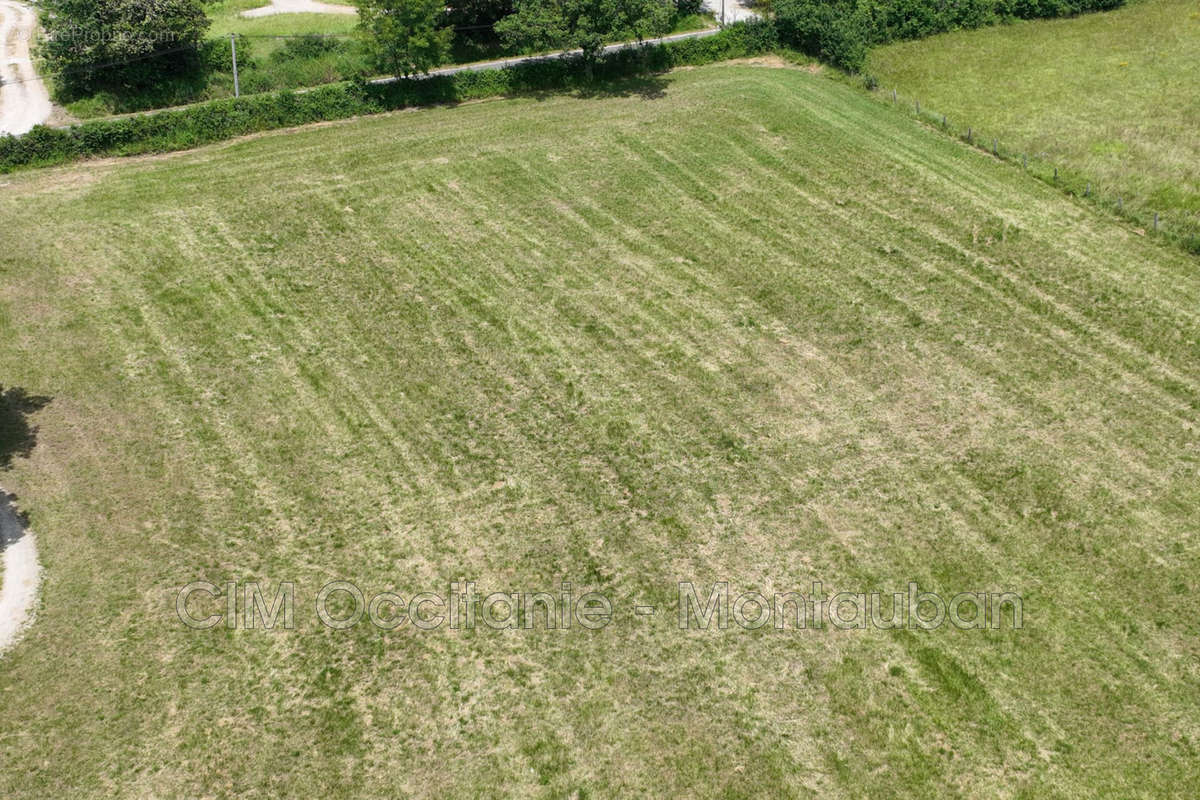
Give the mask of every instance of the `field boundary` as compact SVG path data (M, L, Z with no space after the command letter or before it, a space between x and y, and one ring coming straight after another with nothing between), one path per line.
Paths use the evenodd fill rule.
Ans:
M1167 212L1151 211L1143 214L1125 204L1126 195L1094 184L1092 178L1080 171L1024 150L1016 150L1005 145L998 136L970 125L964 125L942 113L921 104L919 98L903 95L895 88L859 84L859 88L872 99L969 146L1015 166L1039 181L1130 224L1137 235L1155 237L1179 247L1193 255L1200 255L1200 236L1187 230L1180 231L1172 228L1174 217ZM853 83L846 74L842 82Z
M554 51L529 55L487 60L436 68L427 73L407 77L395 76L384 76L367 79L366 84L380 86L410 80L422 80L466 72L492 71L526 64L578 57L582 51L575 49ZM89 118L75 123L50 126L58 130L67 130L80 125L121 120L187 110L226 100L231 98L214 99ZM721 27L712 27L694 31L689 31L637 42L620 42L603 47L601 53L606 55L625 49L664 44L684 39L702 38L720 33ZM263 92L247 93L242 97L267 96L289 91L298 95L309 93L333 86L351 84L355 82L347 80L332 83ZM297 39L303 36L281 36L272 38Z
M408 108L446 104L491 97L577 89L592 92L611 90L613 82L686 65L696 65L763 53L778 47L773 25L766 22L739 22L724 28L689 32L644 42L610 45L593 67L594 79L587 81L583 62L576 51L452 67L422 77L386 78L227 99L113 119L90 121L64 128L37 127L23 136L0 136L0 174L27 167L51 166L94 156L121 156L181 150L256 132Z

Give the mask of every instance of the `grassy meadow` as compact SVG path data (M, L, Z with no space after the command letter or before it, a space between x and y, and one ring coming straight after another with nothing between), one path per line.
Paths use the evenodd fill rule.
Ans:
M920 102L924 110L946 115L957 131L971 125L982 143L997 137L1005 149L1056 166L1078 191L1088 186L1111 208L1120 197L1124 210L1145 224L1158 211L1164 226L1191 239L1200 252L1200 13L1196 0L1137 0L1118 10L1066 19L1023 22L970 31L963 31L876 48L870 53L868 70L887 91L896 88L906 103Z
M1200 279L1194 259L825 77L760 61L684 70L589 95L513 99L403 113L263 135L190 152L19 173L0 181L0 381L50 401L30 417L39 443L0 475L37 530L46 577L36 626L0 663L0 797L1157 797L1200 783L1199 540ZM1024 600L1023 630L678 630L676 581L766 592L851 591L1017 591ZM602 631L329 630L314 619L314 595L335 578L409 597L467 578L486 591L599 590L615 599L614 621ZM177 589L195 580L296 583L296 630L190 630L176 618Z
M218 0L204 4L205 11L211 22L209 36L227 36L231 33L253 36L278 36L311 34L330 35L348 35L353 33L357 23L357 15L301 13L287 13L254 18L241 17L241 13L268 5L270 0ZM339 3L352 6L353 2Z

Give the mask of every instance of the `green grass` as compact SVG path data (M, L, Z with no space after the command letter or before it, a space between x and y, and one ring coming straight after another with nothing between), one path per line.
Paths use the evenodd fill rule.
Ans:
M1070 19L1029 22L950 34L878 48L871 53L867 71L877 77L889 101L891 88L897 88L907 104L919 99L924 110L947 115L957 131L972 125L981 142L996 137L1007 150L1060 168L1063 178L1082 191L1089 182L1103 203L1114 207L1119 196L1127 212L1147 227L1157 211L1165 226L1200 243L1200 81L1200 10L1194 0L1140 0L1116 11Z
M230 32L248 36L286 36L312 34L331 35L348 35L353 32L357 23L357 16L345 15L301 13L297 14L280 14L256 18L247 18L240 16L242 12L265 6L269 0L224 0L220 2L205 4L205 10L212 23L208 35L229 37Z
M671 29L670 34L703 30L716 26L712 13L704 13L702 14L677 14Z
M0 377L51 402L31 417L39 444L0 477L30 513L47 573L37 624L0 665L0 797L987 797L1168 796L1200 782L1197 421L1200 404L1200 280L1193 259L839 84L800 70L713 65L580 97L537 97L402 113L258 137L174 155L8 175L0 199ZM1025 597L1024 631L677 631L675 581L728 581L739 590L901 591L910 580L931 591L1014 590ZM314 621L313 596L334 577L410 596L466 577L488 591L552 589L560 578L613 595L619 616L602 632L328 631ZM295 581L297 631L189 631L175 618L175 589L197 579ZM633 603L658 604L656 617L635 617Z

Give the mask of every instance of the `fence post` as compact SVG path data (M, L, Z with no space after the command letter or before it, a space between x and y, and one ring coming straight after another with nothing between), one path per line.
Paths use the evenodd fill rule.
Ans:
M240 90L238 72L236 48L236 39L234 33L230 33L231 50L233 75L235 87L235 98L240 97Z

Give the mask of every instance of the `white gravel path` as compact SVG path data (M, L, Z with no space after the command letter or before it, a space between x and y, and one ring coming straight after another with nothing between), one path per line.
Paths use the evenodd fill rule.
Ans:
M10 502L8 495L0 489L0 559L3 565L0 571L0 653L15 643L26 626L32 621L34 605L40 580L40 568L38 564L34 536L25 526Z

